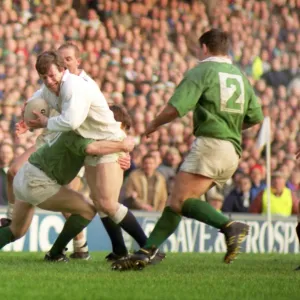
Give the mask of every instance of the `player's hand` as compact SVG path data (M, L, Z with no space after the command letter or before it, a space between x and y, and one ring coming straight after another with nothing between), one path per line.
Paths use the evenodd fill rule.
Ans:
M34 120L30 120L28 123L29 127L35 129L39 128L43 128L47 127L48 119L48 117L47 117L41 113L36 111L33 111L33 114L36 115L37 118Z
M123 141L123 151L126 152L131 152L133 149L135 145L135 142L133 137L126 137Z
M148 136L157 130L157 126L155 125L154 121L151 121L147 127L144 134L146 137L150 137Z
M130 168L131 164L131 158L129 154L125 155L127 156L123 156L119 157L118 162L120 165L121 169L125 171Z
M17 136L19 136L23 134L29 130L29 128L25 122L24 120L19 121L21 122L16 123L16 128L15 132Z
M299 159L300 157L300 147L296 152L296 159Z

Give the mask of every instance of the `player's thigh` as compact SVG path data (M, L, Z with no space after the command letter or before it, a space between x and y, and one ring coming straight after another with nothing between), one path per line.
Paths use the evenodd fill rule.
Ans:
M97 169L96 171L96 166L90 166L86 165L85 168L85 176L87 183L88 186L90 190L90 198L94 200L96 197L96 182L95 177L96 179L96 175Z
M69 187L62 186L58 192L54 195L45 201L39 204L38 207L46 210L64 212L74 214L78 214L90 220L95 216L95 209L93 205L88 202L83 195L68 188Z
M101 163L96 166L96 186L97 198L100 198L102 200L112 200L117 202L123 181L123 171L120 166L117 162L110 162L108 163Z
M15 158L8 171L8 175L12 177L14 177L18 171L24 164L26 162L27 162L31 154L35 152L37 147L33 146L28 149L21 155L19 157Z
M11 222L10 228L15 238L17 239L23 236L27 231L31 223L34 212L34 206L28 203L21 201L16 200L15 203L13 215L12 220L12 224Z
M181 212L182 204L183 206L184 201L190 198L200 198L200 196L206 193L208 189L210 189L214 183L213 179L202 175L189 173L183 171L179 171L175 178L175 180L173 188L169 198L168 203L173 209L179 213Z

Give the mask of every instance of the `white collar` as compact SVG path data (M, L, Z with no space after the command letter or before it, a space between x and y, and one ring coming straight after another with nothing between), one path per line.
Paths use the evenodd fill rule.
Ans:
M212 62L223 63L232 64L232 63L231 59L225 56L213 56L209 57L201 61L199 61L199 63L206 62Z
M85 71L82 69L80 69L80 72L78 76L83 77L87 75Z

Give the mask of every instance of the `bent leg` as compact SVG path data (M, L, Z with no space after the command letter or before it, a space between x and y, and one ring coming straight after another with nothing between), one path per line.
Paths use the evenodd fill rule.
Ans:
M66 187L61 187L60 191L53 196L37 206L40 208L53 211L61 211L71 213L71 216L67 220L62 231L58 237L50 251L50 255L54 256L59 254L63 252L67 244L87 226L94 217L96 212L94 206L90 204L84 196Z
M38 207L43 209L52 211L68 213L81 215L83 217L87 219L92 220L95 215L95 209L93 205L89 203L87 199L81 194L72 190L68 187L62 186L59 191L59 192L45 201L39 204Z
M146 248L153 247L159 247L176 229L180 222L181 218L180 214L182 213L183 215L211 225L213 224L223 226L228 222L228 218L227 218L215 210L206 202L204 202L199 199L213 184L213 179L200 175L180 171L176 176L174 186L168 202L170 205L165 208L161 217L156 224L156 225L149 237L146 244Z
M125 245L124 239L122 234L121 227L112 220L108 215L101 211L100 207L98 210L97 208L98 214L110 238L112 245L112 249L115 254L122 256L127 254L127 249ZM86 170L85 176L87 180L87 183L90 189L90 198L93 199L94 203L96 202L96 179L95 181L97 171L96 167L92 166L85 166L85 170Z
M108 215L113 221L121 227L135 239L140 246L145 245L146 240L146 236L144 232L134 216L125 206L119 204L118 200L120 191L123 181L123 172L117 162L112 162L110 163L101 163L96 166L96 182L92 182L91 191L94 198L93 200L98 212L102 211Z
M89 256L88 251L88 247L86 239L83 231L78 234L78 235L74 237L73 242L74 253L69 257L74 258L80 258L87 259ZM68 187L73 190L78 192L80 189L81 185L81 181L80 177L77 176L72 182L68 184ZM69 218L71 214L69 213L62 213L65 218L67 219Z

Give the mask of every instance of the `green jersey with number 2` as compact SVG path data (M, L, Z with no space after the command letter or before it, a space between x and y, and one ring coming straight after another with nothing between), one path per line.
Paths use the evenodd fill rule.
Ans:
M254 91L248 80L244 74L226 58L215 57L211 57L201 62L187 73L176 89L174 94L170 99L169 104L175 107L181 117L193 109L194 133L195 136L202 136L225 140L232 142L238 154L241 155L241 139L242 123L255 124L261 122L263 118L262 110Z

